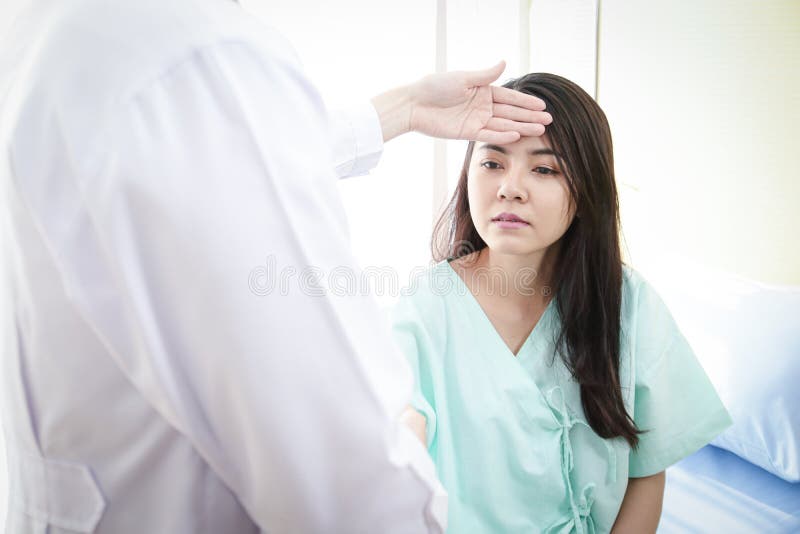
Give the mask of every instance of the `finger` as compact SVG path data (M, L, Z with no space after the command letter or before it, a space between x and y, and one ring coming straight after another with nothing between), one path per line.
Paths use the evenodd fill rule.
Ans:
M499 132L486 129L482 129L478 133L475 140L486 143L499 145L512 143L518 140L520 137L519 133L515 131L511 131Z
M522 122L540 123L546 125L552 123L552 117L549 113L542 111L532 111L526 108L522 108L507 104L495 104L493 107L493 116L512 120Z
M466 80L469 86L478 86L487 85L497 80L504 70L506 66L505 61L501 61L497 64L490 68L477 71L469 71L465 72Z
M515 131L524 136L539 136L545 133L545 129L544 125L536 123L519 122L495 117L493 117L487 121L486 129L503 132L508 131Z
M492 93L494 103L508 104L536 111L541 111L545 109L545 102L537 97L504 87L500 87L492 86Z

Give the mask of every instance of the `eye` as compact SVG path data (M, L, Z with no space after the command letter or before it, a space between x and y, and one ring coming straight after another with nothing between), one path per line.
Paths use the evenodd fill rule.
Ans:
M558 174L558 171L547 167L539 166L532 169L532 171L537 173L545 175L553 175Z
M492 170L496 170L501 168L501 165L497 162L489 160L483 162L481 162L480 166L484 168Z

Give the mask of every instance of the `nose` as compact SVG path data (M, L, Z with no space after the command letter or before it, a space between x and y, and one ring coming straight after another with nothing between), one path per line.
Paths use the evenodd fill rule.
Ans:
M505 174L497 192L497 196L499 200L517 200L523 202L527 200L527 193L521 182L522 180L522 172L512 171Z

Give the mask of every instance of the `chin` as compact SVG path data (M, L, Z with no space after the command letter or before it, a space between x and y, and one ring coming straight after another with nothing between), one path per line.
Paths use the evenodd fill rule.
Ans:
M500 254L515 255L523 256L532 254L542 249L534 243L527 243L513 242L513 240L503 240L493 240L493 242L487 242L487 246L492 252Z

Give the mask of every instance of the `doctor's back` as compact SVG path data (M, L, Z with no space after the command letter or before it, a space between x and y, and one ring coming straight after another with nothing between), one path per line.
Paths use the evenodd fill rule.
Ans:
M305 79L290 46L271 30L251 22L236 3L223 0L68 0L32 3L0 51L0 158L7 248L4 252L11 306L2 359L3 423L9 451L10 496L7 532L211 533L290 532L438 532L431 465L409 433L397 432L389 416L401 409L411 386L411 375L375 318L378 314L367 299L335 299L300 293L259 297L248 290L248 272L272 253L289 265L301 260L324 267L350 263L343 212L338 202L322 101ZM297 220L294 202L301 202L315 217Z

